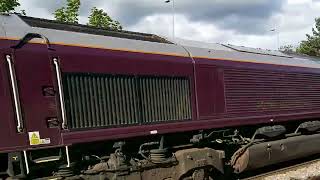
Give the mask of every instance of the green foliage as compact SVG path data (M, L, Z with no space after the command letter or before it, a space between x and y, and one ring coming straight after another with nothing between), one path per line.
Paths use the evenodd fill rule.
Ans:
M15 8L21 5L20 4L18 1L19 0L0 0L0 12L5 13L10 13L14 12Z
M285 45L283 46L282 46L278 49L282 52L287 53L295 53L295 47L292 45Z
M80 6L80 0L67 0L67 6L65 7L60 8L55 11L54 14L56 20L62 22L73 23L77 24L78 23L78 19Z
M320 18L316 18L315 21L315 28L312 28L312 35L307 34L307 39L301 42L298 48L297 47L297 52L299 53L306 54L312 56L316 56L320 57Z
M121 24L117 21L113 20L107 13L102 10L104 9L98 9L95 7L94 6L91 10L91 13L89 17L89 21L88 25L91 26L99 28L109 29L118 30L122 30L122 28Z
M26 11L25 10L21 10L21 14L24 16L26 16Z

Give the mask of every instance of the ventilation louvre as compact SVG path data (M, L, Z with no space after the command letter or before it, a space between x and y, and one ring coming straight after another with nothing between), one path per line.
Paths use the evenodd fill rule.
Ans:
M83 74L67 73L63 75L64 81L64 85L65 101L67 113L68 125L69 129L81 129L106 127L143 124L174 121L191 119L191 105L189 79L180 77L145 77L112 75L90 74Z
M320 87L320 78L315 74L290 73L282 72L274 72L258 70L249 70L227 69L224 71L224 75L227 109L228 115L232 115L236 116L249 113L261 115L262 114L289 113L294 112L294 113L320 110L320 95L318 90Z

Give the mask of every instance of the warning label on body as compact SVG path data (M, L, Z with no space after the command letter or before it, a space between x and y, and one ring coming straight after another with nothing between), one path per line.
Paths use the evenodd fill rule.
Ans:
M32 132L28 132L30 145L37 145L46 144L50 144L50 138L41 139L40 136L40 135L39 131L34 131Z

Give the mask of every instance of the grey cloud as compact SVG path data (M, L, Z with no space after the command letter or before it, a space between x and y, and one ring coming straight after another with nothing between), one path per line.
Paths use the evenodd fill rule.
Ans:
M178 14L182 14L189 18L189 20L193 22L198 21L217 25L219 27L225 29L234 30L239 33L244 34L262 34L268 32L264 30L270 26L266 23L273 14L281 12L284 1L282 0L208 0L200 0L196 1L192 0L175 0L175 12ZM130 2L123 0L117 0L117 1L112 8L116 8L116 12L115 16L126 26L134 25L136 23L143 17L156 14L166 14L171 13L171 4L164 4L164 0L154 1L140 0L130 1Z
M44 8L47 9L48 12L53 13L55 10L64 6L67 4L66 0L28 0L29 2L28 3L40 8ZM95 6L99 5L104 1L95 1L85 0L81 0L80 12L80 16L83 15L88 16L89 13L92 5L92 8L95 4Z
M38 7L41 8L47 9L49 12L53 12L57 9L66 4L65 2L60 0L56 1L47 1L31 0L32 1L28 0L29 1L28 3Z
M45 11L47 13L45 14L52 15L55 11L55 10L62 7L66 5L66 0L20 0L21 4L21 5L20 9L25 9L27 14L27 15L32 16L39 17L39 16L37 10L41 9ZM81 0L80 15L81 16L88 16L90 12L90 10L93 6L97 6L102 4L105 2L103 1L93 1L95 2L88 0ZM40 17L41 18L49 18L47 17Z
M223 29L233 30L238 33L243 34L264 34L267 26L270 27L266 23L273 14L281 12L285 0L197 0L199 1L191 0L175 0L176 13L184 15L192 22L203 22L211 24L214 24ZM81 5L80 16L84 17L89 15L90 9L95 6L99 8L103 8L106 11L115 19L119 20L126 28L134 25L147 16L158 14L167 14L171 13L171 4L167 3L164 3L164 0L114 0L102 1L82 0ZM38 7L47 9L51 14L56 9L62 6L66 2L61 0L57 1L51 0L21 0L24 1L28 1L28 4Z
M192 12L186 15L193 21L204 21L208 23L213 23L223 29L235 30L236 33L245 34L262 34L267 33L266 29L268 29L270 25L267 23L269 18L273 15L281 12L283 3L285 1L276 0L272 0L264 1L260 0L254 1L243 1L243 3L238 3L242 1L241 0L237 3L233 3L229 1L223 1L229 3L221 3L195 4L191 10L189 7L189 12Z

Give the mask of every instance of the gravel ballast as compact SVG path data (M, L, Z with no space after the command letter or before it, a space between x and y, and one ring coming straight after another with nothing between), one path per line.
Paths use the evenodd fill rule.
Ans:
M296 170L290 170L287 172L280 173L275 175L271 175L264 178L262 179L267 180L320 180L320 161L316 161L318 162L315 162L303 167L295 169Z

